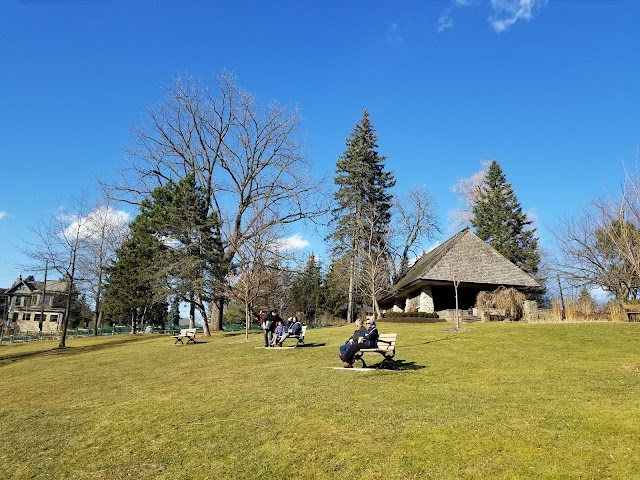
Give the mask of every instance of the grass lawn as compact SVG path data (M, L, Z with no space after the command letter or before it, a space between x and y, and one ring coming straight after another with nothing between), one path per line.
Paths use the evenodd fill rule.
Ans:
M58 342L46 341L0 347L0 478L197 478L291 478L390 479L423 478L640 479L640 324L602 323L532 325L521 323L479 323L467 325L464 333L449 333L450 324L395 324L379 322L381 333L398 332L397 357L401 370L356 371L330 368L341 365L336 349L353 331L349 326L307 330L307 346L295 349L262 349L262 336L254 332L247 341L242 333L217 333L195 345L175 345L170 337L149 335L69 339L67 350L53 350Z

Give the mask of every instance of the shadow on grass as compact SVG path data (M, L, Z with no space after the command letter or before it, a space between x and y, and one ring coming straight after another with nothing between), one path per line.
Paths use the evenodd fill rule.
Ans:
M120 338L116 340L100 343L82 346L76 346L72 347L68 346L64 348L55 347L44 350L12 354L7 356L0 356L0 366L18 361L36 357L57 356L63 356L76 355L90 352L103 350L119 346L127 343L143 341L149 339L141 336L128 336L125 338Z
M403 360L388 360L385 362L381 362L377 364L373 365L368 364L366 368L373 370L403 371L416 370L427 368L425 365L419 365L414 362L410 362Z
M309 348L322 347L328 345L325 343L303 343L305 344L301 344L293 346L295 348Z
M223 337L225 338L230 337L243 336L247 333L243 330L238 330L236 331L223 331L222 336ZM250 331L249 333L250 335L255 334L261 334L264 332L260 331Z
M458 336L452 336L454 335L434 340L428 340L423 342L415 343L403 343L402 342L401 347L410 347L427 345L438 342L454 340L461 338Z

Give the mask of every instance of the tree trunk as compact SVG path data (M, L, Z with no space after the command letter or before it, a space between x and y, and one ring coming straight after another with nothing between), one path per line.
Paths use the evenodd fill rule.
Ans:
M65 312L63 316L62 327L62 331L58 348L66 348L66 337L68 325L70 311L71 301L72 285L73 285L72 281L69 279L69 283L68 285Z
M132 308L131 327L131 333L132 335L136 334L136 326L137 312L135 308L133 310Z
M196 328L195 325L195 304L193 294L194 293L190 294L189 309L189 328L191 329Z
M216 298L211 304L211 329L214 331L223 331L223 317L224 303L222 298Z
M248 303L245 307L245 336L248 341L249 336L250 324L251 319L250 314L250 307Z
M348 302L347 319L347 323L351 323L354 321L353 314L353 296L354 284L354 280L355 260L353 254L350 260L349 275L349 281Z

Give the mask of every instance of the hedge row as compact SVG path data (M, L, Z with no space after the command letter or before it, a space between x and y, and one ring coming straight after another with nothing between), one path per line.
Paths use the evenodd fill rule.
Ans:
M446 322L446 319L436 318L431 317L431 318L411 316L412 317L388 317L384 316L383 321L391 323L429 323Z
M422 318L434 319L440 318L436 312L403 312L387 311L383 316L385 319L401 317Z

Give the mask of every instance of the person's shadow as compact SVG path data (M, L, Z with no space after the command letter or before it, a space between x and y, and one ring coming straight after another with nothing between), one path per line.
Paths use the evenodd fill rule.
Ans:
M414 362L410 362L403 360L395 360L391 359L372 365L367 365L367 368L374 369L382 370L399 371L418 370L428 368L424 365L419 365Z

